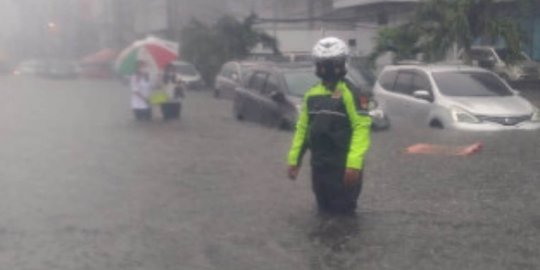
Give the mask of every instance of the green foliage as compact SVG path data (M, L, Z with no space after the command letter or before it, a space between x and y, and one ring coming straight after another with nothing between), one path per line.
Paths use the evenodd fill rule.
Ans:
M279 53L277 46L277 41L272 37L253 28L256 21L256 15L251 15L243 21L239 21L235 18L230 16L225 16L219 19L215 24L210 26L194 19L182 30L182 39L181 57L195 64L201 72L205 80L211 85L221 66L228 61L237 59L240 60L246 58L252 50L259 44L271 47L275 53Z
M370 64L373 65L378 57L385 53L390 52L394 53L396 60L410 59L414 57L419 51L416 43L419 38L418 34L414 31L411 30L409 25L404 25L397 27L389 27L381 29L377 34L376 39L376 45L373 52L369 57Z
M523 36L522 36L517 23L506 18L498 17L496 13L496 5L494 0L424 0L419 5L409 24L392 28L381 29L376 39L376 46L371 58L375 60L382 53L390 51L396 53L397 59L409 58L417 53L422 53L425 61L431 62L444 60L449 50L455 45L464 51L466 61L469 61L470 50L475 40L480 39L486 40L492 43L499 39L503 39L510 52L510 61L514 61L519 58ZM394 48L403 48L398 51ZM389 48L387 44L393 44Z

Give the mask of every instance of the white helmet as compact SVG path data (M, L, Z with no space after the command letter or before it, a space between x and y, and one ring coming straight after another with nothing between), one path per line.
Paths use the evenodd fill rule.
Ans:
M349 54L349 49L346 43L342 40L338 38L332 37L328 37L322 39L317 42L313 49L312 54L315 61L319 61L335 59L344 59L348 58Z

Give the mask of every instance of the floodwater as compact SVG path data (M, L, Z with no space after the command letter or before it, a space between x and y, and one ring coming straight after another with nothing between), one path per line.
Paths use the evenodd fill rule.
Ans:
M0 136L2 143L0 154L0 269L56 269L60 270L95 269L153 269L538 269L540 249L540 169L540 137L538 131L463 134L441 131L394 128L387 132L375 133L367 164L364 189L356 216L335 216L317 213L310 188L308 167L304 168L298 181L291 182L285 178L285 156L292 134L234 120L230 101L213 99L210 92L188 92L181 121L164 123L157 119L150 123L134 123L128 107L128 90L116 82L54 81L31 78L0 77ZM407 146L421 142L454 145L482 142L485 148L475 156L463 157L407 155L403 152Z

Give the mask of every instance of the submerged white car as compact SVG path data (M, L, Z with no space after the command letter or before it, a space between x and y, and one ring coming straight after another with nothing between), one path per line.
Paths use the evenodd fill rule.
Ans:
M524 129L540 129L540 115L539 110L495 74L482 68L446 65L399 65L386 67L381 73L374 87L374 94L381 107L393 123L400 122L413 126L429 126L439 128L467 130L501 130Z
M175 61L171 63L175 68L179 76L186 85L188 89L200 90L204 88L205 84L201 74L195 67L193 64L187 62L181 61Z

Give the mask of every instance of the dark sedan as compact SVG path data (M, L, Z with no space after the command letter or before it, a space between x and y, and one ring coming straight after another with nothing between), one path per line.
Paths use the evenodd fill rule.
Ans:
M259 64L255 62L240 62L233 61L225 63L222 67L221 70L217 75L215 79L214 92L214 97L219 98L225 98L232 99L234 96L234 92L235 88L239 87L245 77L247 71L252 67Z
M272 127L276 127L284 129L292 129L296 121L301 105L304 94L313 86L319 82L319 78L316 78L312 64L302 64L266 65L252 67L245 77L241 86L235 89L234 106L234 114L237 119L258 122ZM388 123L383 112L379 111L375 108L376 103L374 103L370 113L374 121L374 129L384 129L388 127ZM358 73L352 70L347 79L362 90L367 89L372 90L365 83L362 76ZM371 91L364 91L363 94L371 96Z

